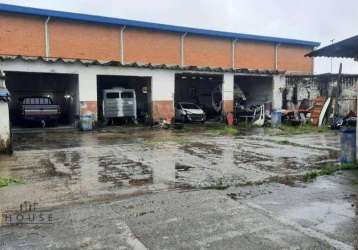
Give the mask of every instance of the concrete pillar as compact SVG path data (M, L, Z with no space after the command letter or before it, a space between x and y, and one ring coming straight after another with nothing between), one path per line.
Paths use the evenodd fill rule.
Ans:
M272 98L273 96L272 106L273 110L278 110L282 109L283 102L282 97L282 92L284 89L286 85L286 79L285 75L274 75L273 78L273 82L272 86L273 90Z
M8 103L0 100L0 148L0 153L7 153L11 152L11 140L10 129L9 110Z
M152 76L151 88L152 100L152 117L153 121L158 121L162 118L168 122L175 116L174 105L175 78L175 73L171 71L155 71Z
M95 119L97 120L97 77L96 73L90 72L80 72L79 75L79 91L80 111L80 115L91 114L93 114Z
M223 79L222 91L223 97L223 114L229 113L234 111L234 74L230 73L225 73Z

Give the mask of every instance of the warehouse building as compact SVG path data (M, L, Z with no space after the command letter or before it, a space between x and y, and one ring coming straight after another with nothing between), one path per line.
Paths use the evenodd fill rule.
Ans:
M16 110L17 100L25 96L51 96L53 100L61 106L62 114L61 123L70 124L81 114L91 113L100 119L102 114L101 107L103 89L118 87L135 89L138 100L138 116L148 115L155 121L162 118L169 121L174 115L175 102L182 101L195 102L203 107L208 114L217 115L233 111L235 88L240 88L251 98L251 102L272 101L272 108L282 108L282 90L285 85L285 74L313 74L313 59L303 56L319 46L317 42L252 35L207 30L128 20L0 4L0 67L7 75L6 84L13 96L10 107L11 119L16 123L18 114Z

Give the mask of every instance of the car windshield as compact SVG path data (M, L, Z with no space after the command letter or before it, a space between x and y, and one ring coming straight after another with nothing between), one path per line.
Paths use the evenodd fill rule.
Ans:
M106 94L107 99L118 99L119 97L119 93L117 92L111 92Z
M190 103L184 103L186 104L181 104L182 108L187 109L200 109L197 105Z
M122 92L121 94L121 98L134 98L133 92Z

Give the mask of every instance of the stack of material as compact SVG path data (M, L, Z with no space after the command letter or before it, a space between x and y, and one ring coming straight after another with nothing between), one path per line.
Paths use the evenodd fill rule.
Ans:
M319 122L320 115L322 111L323 107L325 104L327 98L323 96L318 96L314 101L314 105L312 110L311 113L311 119L312 123L314 126L318 126Z

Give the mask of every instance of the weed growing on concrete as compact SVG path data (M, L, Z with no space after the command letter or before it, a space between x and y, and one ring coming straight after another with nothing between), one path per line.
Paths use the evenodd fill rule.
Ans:
M278 141L279 144L285 145L289 145L292 143L287 140L282 140L284 141Z
M320 127L320 128L310 125L312 124L306 124L308 125L296 126L282 125L277 129L267 128L266 131L271 135L289 135L296 134L315 133L321 133L331 131L328 127Z
M24 184L24 181L18 178L10 177L0 177L0 188L3 187L4 187L15 184Z
M329 165L325 165L322 169L319 170L306 173L303 177L303 181L306 182L312 181L318 177L320 176L331 175L338 171L349 170L358 169L358 165L356 164L335 164L337 165L331 164L327 164Z
M208 132L212 132L217 134L220 135L238 135L239 133L239 129L235 127L230 127L223 124L222 124L215 126L207 127Z

